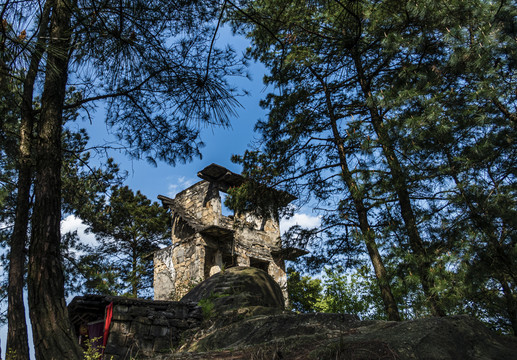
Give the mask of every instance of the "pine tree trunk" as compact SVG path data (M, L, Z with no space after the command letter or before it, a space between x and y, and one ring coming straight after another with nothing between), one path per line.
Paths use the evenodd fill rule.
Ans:
M132 297L137 299L138 295L138 273L137 269L138 265L138 256L137 252L135 248L133 248L132 251L132 272L131 277Z
M352 192L356 191L356 196L352 195L353 200L359 220L359 224L372 265L374 269L386 313L389 321L401 321L396 300L395 299L391 290L390 281L377 245L375 239L375 233L371 228L368 221L367 212L362 199L357 193L357 186L347 166L342 164L342 172L344 181Z
M27 229L29 213L29 202L31 182L31 174L30 165L25 164L19 169L18 176L18 185L17 202L15 223L11 241L9 260L8 310L8 332L7 337L6 350L16 353L17 359L29 359L28 336L23 295L24 283L25 261L25 250L27 234Z
M44 89L41 100L41 111L38 130L38 141L35 156L36 163L35 200L32 224L32 236L29 251L29 272L28 277L29 305L36 359L43 360L79 359L82 357L69 319L64 296L64 278L61 260L60 246L61 192L61 157L62 115L68 71L68 55L70 39L70 14L69 5L63 0L53 1L52 17Z
M325 93L327 109L331 123L333 135L338 151L343 179L347 186L351 194L358 217L360 230L364 237L364 241L375 273L386 313L389 321L401 321L396 301L391 290L390 281L375 240L375 234L369 224L367 211L363 201L363 197L358 190L358 186L354 179L348 166L343 140L339 132L329 92L324 82L320 80Z
M468 196L462 183L457 175L457 168L455 165L450 152L446 151L449 168L451 169L451 176L468 210L469 217L478 231L486 237L487 241L487 247L491 249L497 255L492 259L493 263L491 265L492 272L490 275L500 283L506 304L506 309L514 336L517 336L517 299L514 293L511 279L507 281L508 275L512 271L504 264L512 264L511 254L508 254L500 243L495 235L497 231L484 217L482 209L479 209Z
M504 278L499 280L502 287L504 296L506 301L506 306L511 326L514 336L517 336L517 300L515 295L512 290L507 281Z
M18 173L18 185L17 202L15 223L11 241L9 260L8 310L8 332L7 337L6 350L15 352L18 359L29 359L29 354L27 328L23 295L24 283L25 261L25 250L27 234L27 229L29 213L29 203L31 180L31 171L28 165L22 165Z
M30 206L30 191L32 180L31 146L34 121L32 110L33 93L35 80L43 51L44 40L47 32L50 6L46 3L44 7L40 21L40 28L37 42L24 83L21 110L19 158L17 188L17 202L14 227L11 242L9 261L8 310L8 329L6 349L15 352L18 360L29 359L28 335L25 313L25 308L23 296L25 265L25 249L27 242L27 236Z
M432 314L435 316L446 316L445 312L439 303L438 296L431 290L435 287L433 276L430 272L431 264L426 248L418 230L415 216L413 211L407 186L406 178L395 152L392 148L386 132L384 131L382 123L376 119L372 119L375 130L380 141L392 175L392 183L397 195L402 217L408 236L411 249L416 258L416 270L420 278L423 290L430 304Z
M371 117L371 121L391 173L393 187L397 195L398 201L408 237L411 250L416 258L416 271L420 279L424 293L428 300L433 316L445 316L446 314L439 301L438 296L432 291L435 285L433 276L430 271L431 265L424 242L420 236L417 226L416 218L413 211L408 190L406 173L404 172L396 154L393 148L392 142L386 130L381 117L379 111L373 101L370 86L365 74L359 55L355 54L353 58L361 88L366 100L365 102Z

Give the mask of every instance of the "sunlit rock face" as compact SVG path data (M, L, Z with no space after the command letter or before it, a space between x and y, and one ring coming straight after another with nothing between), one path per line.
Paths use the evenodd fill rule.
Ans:
M257 306L282 310L284 309L284 301L282 292L280 287L271 276L264 271L260 269L249 267L233 267L214 275L198 285L182 298L181 302L191 302L198 303L204 299L209 299L214 305L214 311L217 313L223 313L229 310L243 308L253 307Z

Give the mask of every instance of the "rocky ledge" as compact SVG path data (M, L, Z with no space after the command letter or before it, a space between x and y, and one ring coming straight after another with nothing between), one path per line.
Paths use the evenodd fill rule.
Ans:
M157 360L190 359L365 359L499 359L517 359L517 338L499 335L489 330L480 322L470 316L454 316L442 318L430 318L400 322L376 321L360 321L356 316L339 314L296 314L284 310L279 287L264 271L251 268L231 268L208 279L190 292L184 299L190 302L195 301L201 305L205 318L202 327L184 332L182 343L169 353L153 356Z

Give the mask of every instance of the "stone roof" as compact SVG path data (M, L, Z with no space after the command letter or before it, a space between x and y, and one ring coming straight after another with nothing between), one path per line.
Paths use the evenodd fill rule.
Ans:
M174 199L162 195L158 195L158 199L161 200L163 207L170 208L173 213L179 215L195 232L216 235L226 235L234 232L232 228L231 224L223 224L206 226L189 214L183 206ZM226 192L231 187L240 185L247 180L244 177L229 170L222 166L213 163L200 171L196 174L204 181L217 184L217 187L222 191ZM285 194L285 192L271 188L267 188L268 190ZM287 198L288 203L296 198L295 197L291 195ZM190 189L200 183L200 181L189 188ZM178 194L181 194L189 189L186 189Z
M158 195L158 199L162 201L162 206L170 208L173 213L178 214L181 218L185 220L190 227L197 232L201 232L205 226L195 219L193 216L189 215L187 211L179 204L173 199L167 197L162 195Z
M204 180L211 182L217 182L222 191L227 191L231 187L235 186L239 186L245 181L244 177L229 170L219 165L213 163L197 173L198 177Z
M194 231L198 233L216 236L221 236L228 235L234 233L234 231L231 227L231 224L226 224L226 226L214 225L205 225L201 223L192 216L179 204L177 204L175 200L159 194L158 199L162 201L163 206L170 208L173 213L179 215Z
M272 249L272 253L273 257L278 258L285 260L295 261L298 257L303 256L309 253L307 250L300 249L298 248L292 247L278 248L279 247Z

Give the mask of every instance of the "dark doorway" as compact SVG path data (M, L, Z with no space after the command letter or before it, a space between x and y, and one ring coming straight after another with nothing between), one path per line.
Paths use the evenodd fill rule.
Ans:
M268 272L269 264L269 262L267 261L262 260L253 258L250 258L250 267L252 267L260 269L266 271L264 272Z
M226 254L223 253L222 257L223 267L226 269L233 267L237 265L236 259L236 255Z

